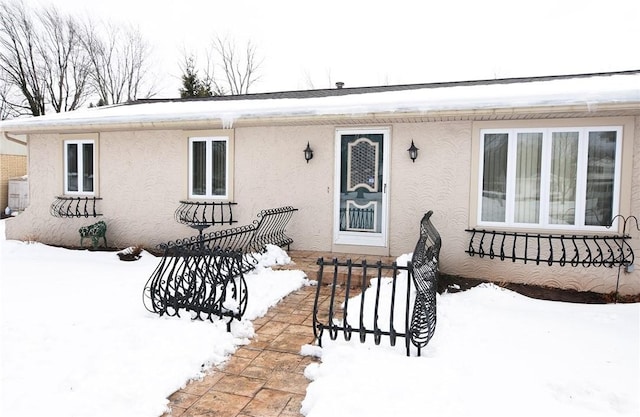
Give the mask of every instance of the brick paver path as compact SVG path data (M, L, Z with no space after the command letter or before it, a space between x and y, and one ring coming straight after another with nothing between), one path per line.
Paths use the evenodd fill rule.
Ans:
M197 416L234 417L278 417L301 416L299 412L309 382L303 375L306 366L317 359L300 355L301 346L314 342L313 329L313 306L317 286L309 286L292 293L270 309L265 316L253 321L256 334L249 345L240 347L223 367L213 370L201 380L192 382L169 397L171 412L162 417L193 417ZM293 263L285 268L303 270L311 280L316 280L318 268L316 262L319 257L332 258L336 254L307 251L289 251ZM355 261L363 258L356 255L339 255L340 258L350 258ZM329 287L321 289L324 298L328 299L330 292ZM391 258L383 258L384 263ZM381 258L366 257L373 260Z

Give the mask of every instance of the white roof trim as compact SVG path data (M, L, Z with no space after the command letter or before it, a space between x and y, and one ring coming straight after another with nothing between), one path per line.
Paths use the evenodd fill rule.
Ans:
M79 110L31 118L14 119L0 123L0 130L12 132L28 132L54 128L88 126L92 125L147 124L174 122L220 121L223 127L231 127L235 121L246 119L294 118L339 115L352 116L389 113L393 114L488 110L492 109L583 106L594 110L601 105L628 103L640 104L640 73L604 75L511 83L461 85L423 88L408 90L307 98L249 99L159 102L119 105Z

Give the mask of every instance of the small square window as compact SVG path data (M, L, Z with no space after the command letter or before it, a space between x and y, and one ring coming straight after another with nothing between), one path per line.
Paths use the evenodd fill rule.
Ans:
M95 140L68 140L64 142L64 190L65 194L95 194Z
M229 195L229 137L191 137L189 140L189 198L220 199L227 199Z

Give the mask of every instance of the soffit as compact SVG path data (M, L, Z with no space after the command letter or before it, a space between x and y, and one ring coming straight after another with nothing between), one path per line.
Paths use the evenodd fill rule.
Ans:
M514 108L412 112L385 112L379 113L307 115L255 117L247 116L231 121L214 118L200 118L192 120L185 119L173 121L133 121L114 123L96 121L92 122L68 124L62 123L43 126L31 126L26 123L24 127L8 131L13 134L26 133L62 133L149 130L202 129L273 126L351 125L361 125L407 123L514 120L541 119L640 116L640 103L617 103L594 106L584 105Z

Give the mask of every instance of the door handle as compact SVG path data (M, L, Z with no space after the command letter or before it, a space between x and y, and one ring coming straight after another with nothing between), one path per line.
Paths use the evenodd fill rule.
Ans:
M386 182L383 186L383 193L386 194L387 190L387 186Z

